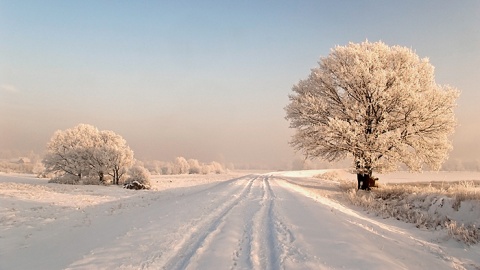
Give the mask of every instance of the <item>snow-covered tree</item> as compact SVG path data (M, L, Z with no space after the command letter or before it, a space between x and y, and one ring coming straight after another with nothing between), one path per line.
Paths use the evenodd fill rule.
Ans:
M210 165L208 164L202 164L201 170L201 174L210 174L212 169Z
M189 159L187 160L189 167L189 174L200 174L201 170L201 167L199 161L195 159Z
M434 68L426 58L421 59L410 49L399 46L388 46L382 42L366 42L335 47L327 57L320 59L319 66L311 70L310 76L292 87L294 94L290 95L290 104L285 108L290 127L297 129L291 142L295 149L301 151L308 157L335 161L352 156L358 179L364 183L363 189L368 188L368 181L373 171L384 172L396 170L399 164L404 164L412 170L419 171L426 165L433 169L439 169L452 147L449 138L455 127L454 109L459 92L454 87L439 85L434 81Z
M189 165L187 161L184 157L178 157L176 158L175 158L173 170L174 174L185 174L189 172Z
M47 174L49 173L53 173L60 176L68 175L76 177L77 181L91 173L91 167L90 163L91 159L91 153L87 150L93 147L95 138L99 131L91 125L80 124L75 127L64 131L59 130L55 132L51 139L47 144L46 154L43 160Z
M119 135L111 131L102 131L99 133L100 141L100 145L94 149L95 153L94 157L98 157L99 163L105 168L109 175L113 177L113 184L119 184L120 179L122 175L126 173L127 169L131 167L134 163L133 152L129 147L124 139Z
M134 162L133 153L121 136L111 131L100 131L91 125L79 124L73 128L62 131L56 131L47 146L47 152L43 161L47 173L53 173L60 177L67 176L71 177L75 176L77 181L85 177L98 177L99 181L103 184L105 174L113 176L113 183L118 184L120 178Z
M174 174L174 165L170 162L166 162L161 168L161 174L165 175L169 175Z
M45 172L45 166L40 161L36 161L32 169L32 173L34 173L37 177L41 178L40 177L44 178Z
M216 174L220 174L224 172L223 166L218 162L214 161L213 160L210 164L211 170L212 171L216 173Z
M144 162L144 166L150 173L155 174L161 174L161 169L163 164L161 161L157 160L150 160Z

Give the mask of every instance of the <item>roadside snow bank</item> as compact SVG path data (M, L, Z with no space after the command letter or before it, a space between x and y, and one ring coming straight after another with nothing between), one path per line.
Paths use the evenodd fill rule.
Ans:
M421 187L409 185L383 185L380 189L375 189L370 192L358 191L350 185L346 190L347 197L352 204L359 206L384 218L390 217L410 223L414 223L418 228L435 229L446 229L451 236L468 244L477 244L480 240L480 233L479 229L480 221L480 187L465 183L447 185L447 188L439 188L431 186Z
M365 210L383 218L392 218L414 224L419 228L431 230L445 230L452 237L468 244L475 244L480 242L480 174L476 172L427 172L423 174L414 174L406 172L399 172L389 175L381 175L380 188L375 188L371 192L357 191L355 177L354 175L345 170L311 170L307 171L277 172L272 175L282 178L289 184L295 184L298 190L304 190L304 194L318 200L318 195L339 201L346 201ZM449 181L439 181L444 179Z

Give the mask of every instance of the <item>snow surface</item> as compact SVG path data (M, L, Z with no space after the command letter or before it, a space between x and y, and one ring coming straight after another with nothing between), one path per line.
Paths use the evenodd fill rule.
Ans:
M78 186L50 184L46 180L23 175L0 174L0 269L480 269L480 251L478 246L468 246L445 237L444 232L421 230L412 225L391 219L382 219L354 208L336 198L339 191L338 182L309 178L324 171L302 171L261 174L248 174L157 176L152 179L154 190L128 190L115 186ZM455 172L448 179L455 179Z

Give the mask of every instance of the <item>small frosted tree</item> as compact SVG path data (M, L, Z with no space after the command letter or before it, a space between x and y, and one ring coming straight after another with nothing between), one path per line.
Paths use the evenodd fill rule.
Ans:
M210 166L213 172L215 172L217 174L222 174L224 171L223 167L219 162L213 161L210 164Z
M320 59L318 67L311 70L309 77L301 81L293 87L294 94L290 95L290 104L285 108L290 127L297 129L290 144L297 150L302 151L308 158L320 158L330 161L337 161L348 157L352 157L359 182L363 182L362 189L369 189L368 180L374 171L381 172L393 171L402 163L412 170L419 171L426 165L433 169L438 170L452 148L449 138L455 127L454 109L459 92L454 88L437 84L434 79L434 68L427 59L421 59L410 49L398 46L391 47L381 42L372 43L368 42L335 47L327 57Z
M187 160L189 167L189 174L199 174L201 171L201 166L198 160L194 159L189 159Z
M170 162L166 162L161 168L161 174L165 175L169 175L174 174L174 165Z
M173 170L174 174L187 174L189 171L189 164L187 160L183 157L176 157L173 166Z
M134 160L132 151L121 136L111 131L100 131L91 125L79 124L73 128L62 131L56 131L47 145L47 152L43 160L45 167L47 173L52 173L60 177L73 177L77 182L85 177L98 177L99 182L103 183L105 174L111 175L113 179L113 184L119 184L119 180L124 173L133 165Z
M113 179L113 184L118 185L121 178L134 163L133 151L129 147L124 139L119 135L111 131L101 131L99 134L100 141L100 145L94 149L95 155L98 159L102 169L105 168L105 170Z

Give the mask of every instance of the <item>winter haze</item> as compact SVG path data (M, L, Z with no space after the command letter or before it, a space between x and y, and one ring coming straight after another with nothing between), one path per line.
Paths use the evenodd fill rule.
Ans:
M43 152L46 144L55 130L71 128L79 123L91 124L103 130L111 130L123 136L139 159L171 160L177 156L278 168L290 167L295 156L288 144L291 135L284 111L292 85L308 75L321 56L326 56L333 46L355 42L383 40L387 45L399 45L413 48L421 58L428 57L436 69L436 82L457 87L461 92L456 113L459 125L453 138L453 149L449 162L474 163L478 161L480 129L478 124L480 96L477 82L480 64L480 1L285 1L279 2L243 1L239 3L220 1L175 1L168 3L161 1L125 1L121 2L93 1L0 1L0 151Z

